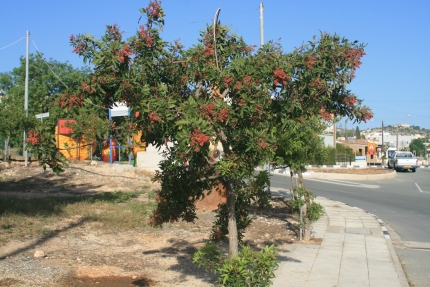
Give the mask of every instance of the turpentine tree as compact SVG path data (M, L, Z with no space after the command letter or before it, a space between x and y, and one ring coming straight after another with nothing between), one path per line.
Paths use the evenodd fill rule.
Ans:
M171 141L172 146L166 146L166 159L160 165L160 171L156 177L161 183L161 189L158 193L158 207L153 214L152 223L157 224L181 219L192 222L196 217L194 202L203 196L203 192L221 182L227 190L227 203L219 208L219 214L212 233L212 239L222 238L228 235L231 256L238 255L238 243L243 229L251 222L247 215L250 204L265 207L269 195L263 190L269 176L254 174L255 167L272 158L279 147L278 138L280 131L287 131L289 122L293 121L305 124L310 116L344 115L360 120L371 118L370 109L360 106L360 102L346 87L354 76L364 52L363 46L334 35L325 34L289 53L285 53L279 44L271 42L256 51L238 36L230 33L227 27L218 23L209 26L201 33L197 44L186 50L178 41L168 44L160 38L160 31L164 23L164 12L158 1L154 1L141 11L147 18L146 24L138 27L136 35L124 40L118 25L108 26L102 39L95 39L90 35L71 36L71 41L75 52L94 65L94 72L81 87L79 94L93 103L102 106L112 106L115 101L126 102L134 112L139 112L130 125L137 131L141 129L146 142L161 146ZM220 160L214 159L210 146L222 147L222 156Z

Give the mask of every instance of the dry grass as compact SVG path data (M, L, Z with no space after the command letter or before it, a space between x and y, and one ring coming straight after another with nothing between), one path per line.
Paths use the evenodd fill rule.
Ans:
M156 207L152 196L143 190L142 192L122 193L123 192L107 193L102 193L90 196L68 197L55 197L37 198L26 200L9 197L0 199L0 241L4 243L14 239L23 238L27 238L41 235L45 236L51 233L55 233L73 218L79 218L92 223L95 228L115 230L119 231L123 230L127 230L138 227L146 227L151 211ZM144 195L149 199L144 202L138 201L137 198Z

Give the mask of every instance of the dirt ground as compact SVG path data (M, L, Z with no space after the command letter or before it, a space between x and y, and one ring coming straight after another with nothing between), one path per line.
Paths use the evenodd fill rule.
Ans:
M195 223L175 222L156 229L147 227L137 228L119 232L114 230L100 228L78 216L73 216L55 224L63 227L56 232L43 236L37 236L0 242L0 286L105 286L109 287L124 286L215 286L216 276L192 264L192 256L208 239L215 216L214 211L198 211L198 219ZM116 191L131 192L144 189L149 192L160 187L149 180L152 174L138 169L131 169L119 172L115 166L99 162L94 167L87 162L83 163L75 162L59 177L48 171L44 172L38 165L26 167L14 164L0 168L0 199L7 197L15 197L24 200L37 197L82 195ZM277 250L287 250L291 244L298 242L295 216L290 213L290 209L281 198L273 197L271 201L273 208L266 212L252 212L253 222L245 234L244 243L258 249L274 243ZM44 256L38 258L34 256L36 251L44 251ZM0 238L6 233L5 229L0 227ZM317 240L301 244L319 244ZM148 195L143 193L142 198L149 201ZM4 214L5 210L0 210L0 217ZM223 250L227 250L227 246L223 245Z
M308 170L315 172L331 173L352 174L362 175L383 174L392 172L394 171L386 169L380 168L311 168Z

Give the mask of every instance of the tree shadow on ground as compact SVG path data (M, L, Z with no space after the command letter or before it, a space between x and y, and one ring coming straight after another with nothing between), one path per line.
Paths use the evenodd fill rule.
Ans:
M203 268L198 268L197 264L192 263L193 257L198 250L194 245L203 245L207 240L202 240L198 242L192 242L181 239L172 239L168 241L172 244L170 246L162 249L147 250L141 253L144 255L157 255L164 258L177 258L177 263L169 268L170 270L178 272L182 274L181 278L176 278L174 283L179 281L187 276L193 276L211 284L215 284L218 277L219 276ZM301 261L285 255L289 251L287 250L278 255L278 261L292 261L300 263ZM221 252L227 255L228 251L228 245L225 241L218 244Z
M5 254L0 254L0 261L6 259L6 258L11 256L15 256L24 252L32 249L57 236L61 233L78 227L82 225L89 220L85 217L69 224L63 228L55 230L44 236L43 236L30 244L12 251Z
M90 194L95 193L96 189L101 187L101 184L77 183L65 183L69 175L60 175L58 176L54 174L46 172L42 172L38 174L24 178L7 180L3 179L0 185L0 196L7 196L11 195L18 196L22 198L43 197L55 195L62 195L67 194L71 195Z
M52 196L41 198L32 198L27 200L23 200L18 196L0 197L0 215L6 214L10 215L12 214L16 215L35 216L51 216L55 215L57 216L62 215L66 206L72 204L83 202L94 203L94 202L119 203L127 201L137 196L138 195L132 193L112 192L105 192L101 193L87 193L83 195L75 196L71 195L65 196Z

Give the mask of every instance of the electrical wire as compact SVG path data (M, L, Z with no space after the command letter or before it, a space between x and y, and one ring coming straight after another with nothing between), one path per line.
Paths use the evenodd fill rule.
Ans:
M47 62L43 56L43 55L39 50L36 45L34 41L32 40L33 43L37 51L44 61L48 67L57 79L67 88L69 87L59 78L59 77L52 69Z
M17 43L23 39L27 37L23 37L21 38L15 42L4 47L0 48L0 50L7 48Z

